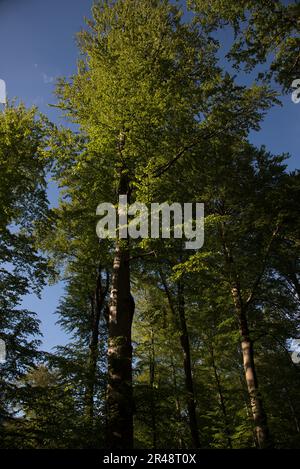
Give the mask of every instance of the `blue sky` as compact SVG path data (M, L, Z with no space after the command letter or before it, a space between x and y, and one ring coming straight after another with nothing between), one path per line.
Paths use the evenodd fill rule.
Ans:
M9 99L16 97L29 106L35 104L54 122L61 122L58 111L47 105L56 101L53 93L56 76L68 76L76 71L76 62L78 54L75 38L75 34L84 26L84 18L89 16L93 0L0 0L0 78L5 80ZM270 111L262 124L262 130L258 133L251 133L250 140L257 145L265 144L272 153L290 152L291 156L289 163L290 169L299 168L300 104L294 104L289 95L282 98L282 107L276 106ZM57 318L54 314L58 300L64 290L60 284L45 288L41 300L31 295L24 299L24 306L37 313L42 323L42 331L44 335L43 349L49 351L53 346L62 344L67 340L66 336L55 323ZM222 32L219 36L225 50L230 42L230 37L227 32ZM51 184L49 190L49 199L55 205L57 198L57 189ZM251 77L240 74L237 80L241 83L247 83L251 82Z
M84 25L84 17L90 16L92 0L0 0L0 78L5 80L9 99L16 97L29 106L34 104L53 121L61 122L58 110L48 107L49 103L55 103L53 92L55 84L55 78L59 76L68 76L76 71L77 49L75 35ZM55 323L58 318L53 314L56 308L58 300L63 292L63 286L60 284L44 288L41 300L32 295L27 296L23 302L23 306L37 313L41 323L41 329L44 336L43 349L49 351L54 346L63 344L67 339L66 335ZM52 183L49 190L49 200L55 205L57 198L57 190Z

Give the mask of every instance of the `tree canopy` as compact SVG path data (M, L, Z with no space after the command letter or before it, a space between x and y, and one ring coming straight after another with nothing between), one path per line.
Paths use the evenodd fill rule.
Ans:
M94 4L86 29L78 34L80 57L75 75L57 80L57 106L73 126L62 127L52 124L36 110L10 103L0 115L0 337L7 344L7 360L1 367L0 439L2 448L181 448L300 448L299 364L292 361L293 342L299 338L299 171L288 171L288 154L271 154L265 146L257 148L250 143L249 132L258 131L265 114L279 102L272 77L287 91L299 71L298 4L275 1L257 2L188 1L186 6L166 0L102 0ZM96 232L98 204L107 202L118 209L121 196L126 196L129 204L170 204L203 203L205 239L202 248L185 249L184 239L175 236L174 217L169 236L122 239L122 213L118 212L115 238L99 239ZM39 322L35 314L22 308L22 297L31 291L39 294L46 282L64 281L65 290L56 311L59 326L69 333L70 342L51 353L41 352L39 341ZM219 64L217 29L232 26L236 35L228 58L248 71L260 63L264 68L256 82L244 87ZM47 180L51 177L61 191L58 207L50 207L47 200ZM193 211L192 227L197 221Z

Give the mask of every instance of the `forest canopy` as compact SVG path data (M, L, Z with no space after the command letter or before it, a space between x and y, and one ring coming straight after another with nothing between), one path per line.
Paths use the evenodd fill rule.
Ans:
M6 360L0 363L0 447L5 449L136 448L218 449L263 448L300 448L300 360L293 359L296 344L300 341L299 170L289 170L287 154L272 154L265 145L257 147L250 140L250 132L259 131L263 119L300 76L299 3L280 1L235 1L103 0L95 2L85 28L78 35L78 69L72 76L59 78L56 85L56 106L69 124L59 127L34 108L8 101L0 111L0 338L6 346ZM121 237L122 213L118 209L119 199L125 196L128 203L150 208L152 204L204 204L204 245L197 249L186 249L184 238L176 235L175 215L170 214L170 236ZM70 342L50 352L42 351L40 321L35 313L22 307L22 298L29 293L40 294L45 285L63 281L65 288L56 311L59 326L69 334ZM116 208L116 237L99 238L96 231L98 204L109 204ZM225 30L234 37L225 61L220 60L220 32ZM51 206L47 198L49 177L61 191L58 206ZM252 72L253 82L243 86L238 78ZM192 213L191 227L197 223L196 212ZM228 63L239 72L232 75Z

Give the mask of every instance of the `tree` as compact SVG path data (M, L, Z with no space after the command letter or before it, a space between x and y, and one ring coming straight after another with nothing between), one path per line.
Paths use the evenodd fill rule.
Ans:
M89 22L90 31L80 34L81 49L85 57L85 63L80 62L77 76L73 77L71 83L61 81L58 87L59 104L75 122L79 123L88 140L86 153L75 161L74 169L79 175L81 165L87 165L95 182L94 168L96 164L110 187L104 198L116 204L120 195L126 195L129 204L135 200L135 188L148 172L158 171L178 153L186 150L198 125L196 118L200 92L206 80L211 80L216 73L213 68L212 48L195 29L180 22L180 11L166 2L155 2L120 1L116 2L101 2L93 8L94 21ZM129 261L131 248L128 241L117 238L114 249L108 330L109 337L108 362L108 381L109 444L115 447L132 447L132 370L131 326L134 310L134 303L130 289L130 270ZM210 75L205 74L209 66ZM97 161L91 156L97 154Z
M234 63L237 68L244 62L247 71L254 69L256 65L270 63L263 72L258 75L269 79L273 76L285 91L290 91L294 79L299 79L300 73L300 53L299 20L300 6L295 2L285 2L278 0L271 0L260 2L254 0L232 1L223 2L222 0L211 2L207 0L193 0L188 3L196 13L201 24L210 31L226 26L231 26L234 30L235 38L228 56Z
M278 250L285 232L284 223L287 217L286 208L285 188L289 178L284 172L283 160L285 156L272 157L262 149L256 150L247 145L236 147L232 142L228 148L230 159L223 141L220 147L216 142L214 169L209 177L209 170L204 177L209 182L201 198L207 200L208 218L208 233L215 237L210 245L209 234L206 243L207 253L203 252L194 255L186 262L184 272L212 268L211 261L219 269L218 282L225 282L232 300L240 336L242 354L249 399L251 406L257 444L261 448L270 444L266 415L259 390L253 346L254 340L252 336L257 330L262 310L268 303L271 290L270 284L276 283L272 260L273 253ZM264 284L268 280L269 297L264 295Z
M71 129L54 127L30 110L8 108L0 119L1 211L1 272L0 297L4 313L2 336L11 344L2 385L4 394L2 435L4 447L49 448L122 448L200 448L298 447L300 412L298 403L299 367L290 360L291 342L299 337L299 207L299 174L286 172L285 155L274 156L248 143L249 130L259 130L260 120L276 100L276 94L265 85L238 86L234 78L217 66L217 42L210 33L225 21L234 24L240 39L244 37L239 22L247 10L246 41L250 48L244 53L250 65L266 58L271 40L256 2L193 2L196 14L188 21L181 8L166 0L102 0L95 5L88 30L78 35L81 55L77 73L68 80L60 79L57 89L58 105L74 125ZM126 198L136 216L152 203L205 203L205 245L197 250L184 249L184 240L174 237L175 226L170 227L171 238L152 238L149 232L145 239L121 237L128 225L140 233L142 228L133 218L124 223L119 198ZM60 279L66 287L57 310L60 326L71 336L68 344L51 354L36 354L37 343L28 335L39 331L35 318L17 305L24 293L41 288L50 270L54 281ZM117 209L115 238L98 239L101 211L100 203L108 203L109 210ZM278 2L264 2L262 13L294 43L293 22L276 24ZM61 192L59 206L48 211L45 195L45 175L49 168ZM264 46L257 55L251 35L255 29ZM294 7L278 7L284 16L294 11ZM285 81L277 60L278 80ZM40 254L40 249L48 255L47 263ZM243 53L235 46L236 57Z
M1 404L1 418L2 422L12 418L16 412L17 405L16 392L17 380L24 375L35 362L39 354L38 349L39 323L35 314L21 307L22 297L30 292L39 293L49 272L46 259L38 252L35 242L35 230L38 223L43 223L47 215L46 180L47 166L41 156L44 149L47 145L47 140L49 133L49 124L46 119L39 115L36 109L27 110L23 105L15 106L9 104L0 116L0 259L1 263L0 272L0 337L6 342L7 356L6 362L1 365L1 392L3 396L3 408Z

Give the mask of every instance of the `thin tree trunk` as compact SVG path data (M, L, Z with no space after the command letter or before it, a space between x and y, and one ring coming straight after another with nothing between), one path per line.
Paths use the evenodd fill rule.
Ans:
M227 415L225 400L223 395L222 388L215 360L213 345L211 343L210 345L210 350L212 362L212 365L218 393L220 402L221 410L222 410L225 427L225 431L227 439L227 442L228 448L232 449L232 443L230 435L229 425Z
M99 267L96 284L95 293L91 298L91 337L89 345L89 355L87 377L87 383L85 395L86 407L86 415L92 422L94 415L94 398L96 379L97 362L98 358L99 334L99 327L101 315L108 289L109 281L109 276L106 271L106 284L105 288L102 288L101 277L101 268Z
M94 396L96 373L98 354L98 333L100 318L100 314L98 314L97 308L94 303L94 298L91 298L92 316L92 326L91 337L89 347L89 354L87 374L87 383L85 395L86 407L86 414L88 418L92 421L94 416Z
M194 391L192 372L191 364L190 347L189 338L186 321L185 314L184 291L183 285L180 281L178 284L178 307L180 327L180 340L184 358L184 363L185 385L187 393L187 402L189 418L189 423L191 432L193 447L196 448L200 448L200 443L197 420L196 413L196 407Z
M177 292L179 323L177 319L176 310L173 301L172 296L162 271L160 271L160 275L161 279L169 304L171 310L175 320L176 325L179 329L181 334L180 337L180 342L184 358L184 364L185 386L187 394L187 403L189 419L189 424L194 448L200 448L200 441L198 428L196 414L196 406L194 393L193 380L191 366L190 348L189 339L185 315L184 293L182 283L178 282L177 286L178 290Z
M247 316L247 309L253 297L254 288L250 295L251 300L244 302L241 293L237 274L235 270L234 262L231 250L228 246L225 233L224 224L221 224L220 232L225 260L228 270L231 292L232 297L236 313L238 319L244 370L251 410L253 419L255 439L258 448L270 448L272 445L267 421L267 417L264 409L261 395L259 391L255 364L254 359L254 354L253 343L250 337ZM262 275L260 274L255 284L256 288ZM275 230L271 242L276 232Z
M178 422L182 422L181 410L180 399L179 401L177 382L176 374L176 370L172 354L171 357L171 363L173 379L174 390L175 402L177 416L178 420ZM184 446L182 438L181 431L178 432L178 437L179 447L180 449L184 448Z
M153 449L156 449L157 445L157 432L156 417L155 394L154 381L155 383L155 360L154 337L154 333L152 328L151 333L151 347L150 351L149 370L150 379L151 397L151 416L152 438L152 445Z
M255 365L253 343L250 337L247 318L241 302L240 295L237 287L232 287L232 295L239 321L241 342L241 346L245 376L254 424L255 439L259 448L268 448L272 446L267 422L267 418L264 409L261 395L259 391Z

